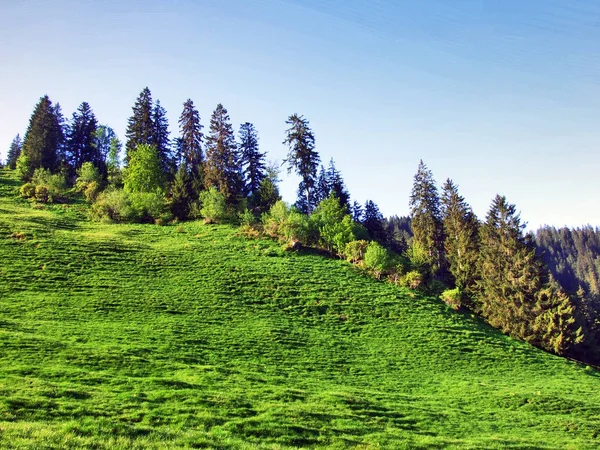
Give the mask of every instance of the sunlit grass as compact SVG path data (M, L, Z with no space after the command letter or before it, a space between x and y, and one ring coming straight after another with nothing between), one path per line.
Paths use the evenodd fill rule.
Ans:
M298 447L355 448L598 448L600 428L600 379L597 372L505 337L468 314L455 313L438 301L369 279L344 262L311 253L284 253L276 243L239 237L234 228L192 222L163 227L148 225L105 225L85 221L85 205L33 206L14 196L19 184L6 170L0 173L0 444L5 448L293 448Z

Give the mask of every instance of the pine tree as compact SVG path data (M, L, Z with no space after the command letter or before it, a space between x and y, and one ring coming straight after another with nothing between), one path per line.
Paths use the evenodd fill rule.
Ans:
M145 87L138 97L132 109L134 114L128 119L128 126L126 132L126 152L125 159L127 163L138 145L145 144L154 144L155 127L153 120L153 103L151 93L148 87Z
M57 169L59 161L58 156L58 151L63 139L63 132L54 107L48 96L46 95L40 99L33 112L23 142L22 154L27 157L29 166L32 171L38 168L46 168L52 170Z
M410 199L411 221L413 233L413 244L419 246L427 253L432 275L443 276L444 265L443 232L442 219L440 209L440 202L436 185L431 172L421 159L416 176L415 177Z
M56 133L58 137L57 158L59 166L64 167L65 170L68 171L67 155L67 137L69 126L62 112L62 109L60 103L56 103L53 107L53 111L56 118Z
M573 305L569 299L550 278L548 270L544 267L537 253L533 236L523 232L526 225L522 223L514 205L508 203L505 197L498 195L494 200L485 221L480 230L479 278L476 285L483 316L487 318L490 324L510 335L527 341L542 348L559 353L569 352L572 346L582 341L581 330L576 327Z
M243 188L243 180L233 130L227 110L220 103L216 108L212 115L210 125L210 133L206 140L206 159L204 167L204 183L206 188L214 187L224 195L229 204L236 204L241 197Z
M365 204L364 209L362 224L370 235L372 239L385 246L387 243L387 234L384 228L383 223L384 218L376 204L371 200L367 200Z
M345 185L340 171L336 169L333 158L331 159L327 171L327 182L329 187L329 191L340 201L341 206L349 211L350 207L350 195Z
M259 188L262 182L266 177L265 154L259 151L258 137L256 129L252 123L246 122L240 126L239 135L239 153L244 176L245 192L252 200L257 197Z
M281 198L278 187L279 179L279 169L277 165L272 163L266 165L266 176L261 182L258 189L258 193L252 205L255 212L259 215L270 210L270 209L277 201L281 200Z
M457 287L463 291L469 292L474 285L476 279L479 244L479 238L478 233L479 223L471 208L458 193L458 187L448 178L442 189L441 206L444 230L444 249L450 272Z
M98 168L104 166L104 162L97 147L96 142L97 120L92 110L87 102L82 102L78 108L73 114L70 126L67 135L66 157L68 162L72 169L76 170L80 168L83 163L90 162Z
M190 205L192 200L191 183L190 175L184 165L180 165L177 171L173 182L171 186L171 199L170 201L171 211L174 217L180 220L185 220L189 217L190 211Z
M173 158L171 152L171 145L169 137L170 133L168 127L168 122L165 108L160 105L160 100L157 100L152 111L152 122L154 130L152 134L152 143L156 148L163 173L169 174L173 168Z
M316 188L317 171L320 161L318 153L314 150L315 146L315 140L313 132L309 129L309 122L301 116L293 113L285 123L291 127L286 132L286 139L282 142L288 146L289 150L287 158L284 162L288 162L288 173L294 170L302 179L298 189L298 200L296 204L301 211L305 213L310 213L316 205L316 198L315 194Z
M202 171L197 169L201 167L204 161L204 155L202 149L202 145L204 137L202 131L203 127L200 122L200 116L194 105L192 100L188 99L183 105L183 109L179 121L181 140L181 149L182 159L188 171L195 169L199 172Z
M353 220L357 223L362 223L364 213L362 205L357 201L356 200L353 202L352 209L352 216Z
M23 143L19 134L17 134L11 143L10 147L8 151L6 164L11 170L15 170L17 160L21 153Z
M321 165L317 178L315 186L315 193L314 195L315 199L315 203L319 203L329 197L331 191L328 178L327 173L323 165Z

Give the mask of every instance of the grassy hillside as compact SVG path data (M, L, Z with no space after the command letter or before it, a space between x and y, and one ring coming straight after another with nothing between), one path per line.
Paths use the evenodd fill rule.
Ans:
M441 303L365 277L344 262L309 253L285 253L273 242L240 238L234 228L188 223L163 227L147 225L103 225L86 221L84 205L33 206L14 196L19 183L6 171L0 173L0 448L251 448L280 449L300 447L353 448L597 448L600 444L600 378L598 372L509 339L469 315L454 313Z

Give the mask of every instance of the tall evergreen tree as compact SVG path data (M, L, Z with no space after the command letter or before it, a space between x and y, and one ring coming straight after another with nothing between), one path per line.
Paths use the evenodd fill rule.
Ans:
M214 187L224 195L229 204L236 204L242 194L243 188L243 182L234 134L228 113L221 103L216 108L212 115L210 125L210 133L206 139L206 159L204 167L204 182L206 188Z
M139 95L132 109L134 114L128 119L128 126L126 132L126 154L125 159L127 163L138 145L145 144L154 144L155 128L153 118L153 101L149 88L145 87Z
M443 227L440 206L440 201L436 185L431 172L421 159L416 176L415 177L410 199L411 221L413 233L413 245L419 245L427 254L433 275L442 276L444 268Z
M56 117L56 133L59 141L57 149L57 159L59 166L64 166L66 170L68 165L67 160L67 138L69 126L62 112L62 109L60 103L56 103L53 107L54 114Z
M442 189L441 205L444 230L444 249L450 272L457 287L464 291L470 291L476 281L479 244L479 238L478 233L479 223L471 208L458 192L458 187L448 178Z
M32 171L38 168L46 168L54 171L58 166L58 151L63 139L63 131L60 124L54 107L48 96L46 95L40 99L33 112L24 138L22 152L28 159L29 166Z
M157 151L162 171L166 174L170 173L173 168L173 159L171 151L170 134L168 127L168 122L165 108L160 105L160 100L157 100L152 111L152 122L154 130L152 134L152 143L155 147Z
M266 177L265 154L259 151L258 137L256 129L252 123L246 122L240 126L239 135L239 143L238 147L244 174L245 190L246 194L252 199L258 195L259 188L262 182Z
M341 173L335 166L334 160L331 158L327 172L327 181L329 188L330 192L340 201L341 206L349 211L350 209L350 195L346 187L342 177Z
M202 131L203 127L200 122L200 116L191 99L188 99L183 105L183 110L179 119L179 124L181 139L181 147L182 159L188 171L197 170L201 167L204 161L204 155L202 149L202 145L204 136Z
M288 158L284 161L288 163L288 173L294 170L302 179L298 189L298 200L296 204L301 211L305 213L310 213L316 205L316 198L315 194L316 188L317 170L321 159L315 149L315 138L313 133L309 126L309 122L301 116L293 113L285 123L291 127L286 130L286 139L282 142L289 146Z
M17 134L11 143L8 151L6 164L10 169L14 170L16 167L16 162L21 153L23 143L19 134Z
M365 204L364 209L362 224L370 235L372 239L383 245L387 245L387 234L384 228L383 221L384 219L377 205L371 200L367 200Z
M97 146L96 142L97 120L92 110L87 102L82 102L78 108L73 114L70 126L67 135L67 161L72 168L76 170L80 168L83 163L90 162L98 168L105 165Z
M352 217L354 221L358 223L362 223L364 213L362 205L359 202L355 200L353 203L352 208Z
M319 171L315 185L315 194L314 192L315 202L317 204L329 197L331 191L327 174L326 170L323 165L321 165Z
M498 195L494 200L480 231L479 277L477 283L481 313L494 326L511 335L548 350L560 353L568 352L572 346L582 341L581 331L575 328L574 308L568 298L549 281L548 272L537 255L533 236L523 232L526 225L522 223L514 205L508 203L505 197Z

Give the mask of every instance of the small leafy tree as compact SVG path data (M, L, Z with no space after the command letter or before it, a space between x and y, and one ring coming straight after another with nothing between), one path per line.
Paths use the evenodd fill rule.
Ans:
M133 192L148 192L163 191L165 182L164 176L159 158L156 150L154 146L145 144L140 144L130 156L129 162L124 174L124 186L126 191Z
M200 200L202 207L199 212L204 218L207 223L221 223L229 219L230 217L226 200L225 195L212 185L209 189L200 193Z
M371 270L377 279L381 279L381 276L391 268L393 264L393 259L389 251L373 240L367 247L364 258L364 262L366 267Z
M77 192L82 192L88 201L93 202L101 190L103 183L102 177L99 172L97 167L90 162L84 162L77 171L77 176L75 188Z

